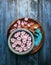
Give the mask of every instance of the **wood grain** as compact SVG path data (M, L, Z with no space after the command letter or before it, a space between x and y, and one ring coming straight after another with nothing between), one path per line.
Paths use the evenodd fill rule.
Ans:
M51 65L51 0L0 0L0 65ZM7 31L10 24L15 20L19 18L23 18L21 17L29 17L34 19L40 22L42 25L44 29L45 35L45 39L43 47L35 54L31 55L20 56L16 55L9 50L7 43Z

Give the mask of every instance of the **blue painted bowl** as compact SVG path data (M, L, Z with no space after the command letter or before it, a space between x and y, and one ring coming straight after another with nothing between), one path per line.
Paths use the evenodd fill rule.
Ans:
M9 36L8 41L8 45L11 51L16 54L20 55L24 55L28 53L33 49L34 45L34 37L32 33L28 30L21 28L14 30ZM15 32L17 32L18 31L24 31L30 34L32 39L32 44L30 48L31 49L26 50L28 51L21 52L21 53L15 50L11 47L11 44L10 39Z

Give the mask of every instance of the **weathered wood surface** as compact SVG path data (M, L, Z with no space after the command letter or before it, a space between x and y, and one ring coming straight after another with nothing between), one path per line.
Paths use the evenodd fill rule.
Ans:
M0 0L0 65L51 65L51 0ZM34 19L40 22L42 25L44 29L45 35L45 39L43 47L36 53L32 55L19 56L12 53L9 49L7 43L7 31L10 23L19 18L23 18L21 17L29 17Z

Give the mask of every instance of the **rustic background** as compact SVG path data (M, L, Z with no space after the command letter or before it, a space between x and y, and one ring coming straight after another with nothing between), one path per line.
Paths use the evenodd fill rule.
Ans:
M0 65L51 65L51 0L0 0ZM11 23L12 22L17 19L19 18L23 18L21 17L29 17L34 19L40 22L42 25L44 29L45 35L45 39L43 47L36 53L31 55L20 56L16 55L9 50L7 43L7 32L8 28Z

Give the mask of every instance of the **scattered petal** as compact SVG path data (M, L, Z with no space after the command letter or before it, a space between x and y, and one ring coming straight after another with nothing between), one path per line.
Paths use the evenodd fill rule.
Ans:
M14 24L14 27L17 27L17 24Z
M19 26L21 23L21 21L19 20L17 22Z
M27 17L23 20L27 21L29 19Z
M32 25L28 24L26 25L29 27Z

